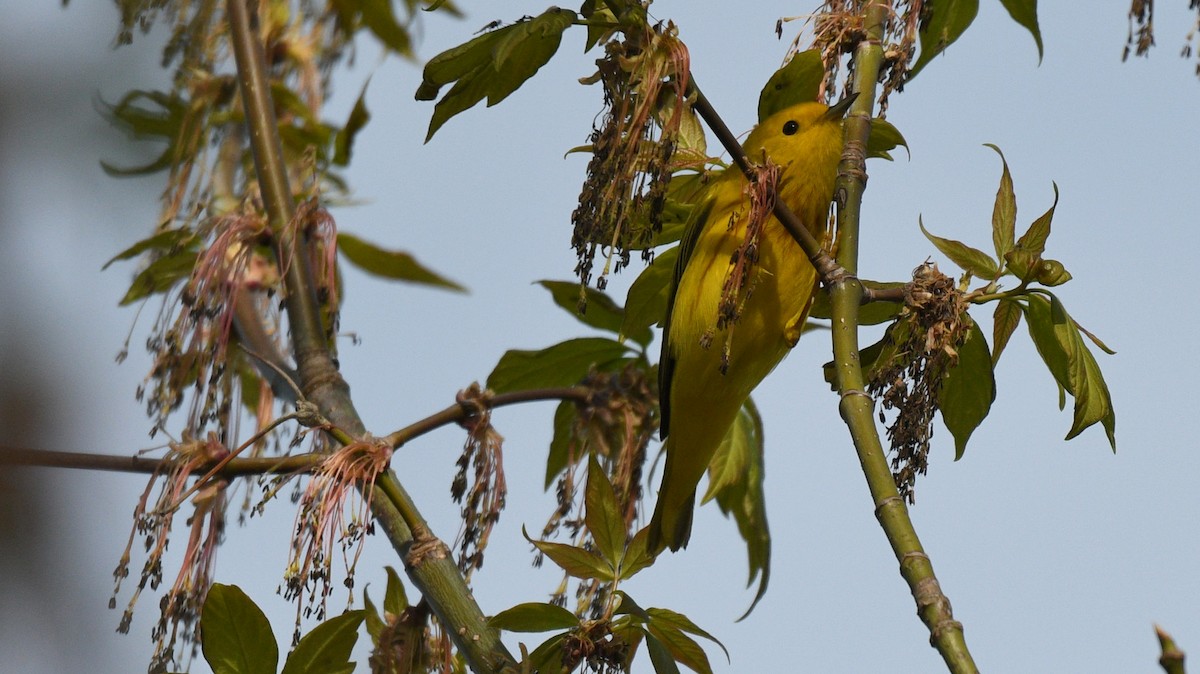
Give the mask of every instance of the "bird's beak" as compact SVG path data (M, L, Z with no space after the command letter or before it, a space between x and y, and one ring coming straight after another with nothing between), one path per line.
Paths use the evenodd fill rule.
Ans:
M848 111L850 107L855 101L859 94L855 91L839 101L829 108L824 115L825 119L832 122L842 120Z

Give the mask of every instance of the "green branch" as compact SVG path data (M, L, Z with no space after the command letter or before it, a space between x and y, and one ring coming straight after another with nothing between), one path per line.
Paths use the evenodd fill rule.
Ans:
M900 564L900 570L914 597L919 615L931 633L931 643L938 649L951 673L969 674L977 671L964 639L962 625L954 620L948 600L941 590L928 557L922 547L903 499L899 495L874 419L874 402L867 392L859 355L858 336L858 314L863 298L863 286L855 276L848 276L830 285L834 360L840 397L839 410L848 427L874 503L876 515ZM865 156L877 81L883 57L881 41L888 8L885 2L871 1L865 10L867 38L855 50L854 80L851 90L860 93L846 119L846 144L839 170L837 195L841 202L839 227L838 262L850 275L857 274L862 197L866 182Z
M287 315L300 385L304 398L315 404L331 423L354 437L366 437L366 430L351 400L348 386L341 376L330 353L303 238L303 229L295 221L296 211L287 176L257 18L250 13L246 0L227 0L230 35L262 199L274 237L276 257L284 276ZM500 640L498 630L490 628L443 543L433 536L408 495L391 470L381 475L374 485L364 485L375 518L404 560L408 575L445 627L447 633L475 672L497 672L517 664ZM435 549L439 554L425 555Z

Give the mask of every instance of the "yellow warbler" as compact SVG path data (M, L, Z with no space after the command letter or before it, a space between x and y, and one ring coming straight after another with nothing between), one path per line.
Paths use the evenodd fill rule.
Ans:
M697 485L748 395L797 342L818 283L817 273L797 244L773 215L763 222L759 240L749 256L756 257L735 325L720 331L719 320L726 320L731 304L724 286L737 257L744 257L750 207L745 192L748 180L737 167L731 167L705 187L683 237L668 304L660 363L661 434L665 439L666 463L656 508L650 523L649 544L653 551L685 547L689 539ZM747 155L754 163L768 161L780 168L776 193L819 241L825 236L842 143L842 118L852 99L846 99L831 108L816 102L797 103L770 116L756 127L743 145Z

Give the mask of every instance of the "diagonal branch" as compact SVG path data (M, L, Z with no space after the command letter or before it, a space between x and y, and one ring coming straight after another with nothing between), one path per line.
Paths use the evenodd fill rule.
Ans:
M863 285L852 275L857 273L862 194L865 188L865 155L876 86L883 56L880 42L889 9L885 1L871 0L864 11L867 37L855 50L854 80L851 89L860 93L845 122L847 138L838 177L838 194L841 200L839 231L838 262L851 275L831 285L832 333L840 412L850 431L875 507L876 515L900 564L900 570L914 597L919 615L931 633L931 642L940 652L949 670L956 674L968 674L978 672L964 640L962 625L954 619L948 599L941 590L928 556L923 550L904 501L899 495L874 420L874 401L866 392L858 345L858 313L863 297Z
M265 57L257 20L248 7L249 0L228 0L228 17L241 94L255 161L255 167L285 286L287 313L294 357L304 398L315 404L334 426L356 437L366 437L366 430L351 400L348 386L338 371L329 349L307 255L301 253L305 243L302 229L295 224L296 210L290 189L268 79ZM498 630L490 628L445 545L434 536L412 500L390 470L371 485L359 485L362 490L376 490L370 501L374 517L404 560L409 577L427 601L470 666L475 672L495 672L517 664L500 640Z

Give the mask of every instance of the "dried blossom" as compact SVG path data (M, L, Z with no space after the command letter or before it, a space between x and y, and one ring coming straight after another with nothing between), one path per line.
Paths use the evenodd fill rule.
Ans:
M388 467L392 453L391 446L377 439L366 439L343 447L330 454L315 470L301 498L289 562L284 578L284 597L297 601L297 639L301 612L306 616L324 620L327 599L332 592L332 562L335 546L340 547L347 576L344 585L352 589L355 568L366 535L373 532L374 525L369 513L373 490L358 490L362 484L371 484Z
M502 447L504 438L491 425L489 406L486 401L487 394L475 383L459 393L456 401L470 411L469 416L460 423L469 433L456 465L458 469L452 483L451 492L454 501L461 504L462 524L454 545L458 550L458 565L468 582L474 570L481 568L489 537L505 505L507 490L504 476Z
M615 256L615 272L629 264L631 250L641 250L643 259L649 261L653 239L662 227L662 215L671 174L681 166L675 150L690 143L681 135L692 114L687 96L691 60L684 44L678 38L674 24L669 23L623 32L623 39L606 42L604 57L597 61L598 71L587 83L600 82L603 88L605 109L601 116L602 124L590 135L592 153L578 205L571 217L574 228L572 243L578 258L576 272L584 286L592 281L594 256L603 249L606 263L596 285L603 290ZM698 161L693 156L689 163L703 165L703 151Z
M880 421L885 422L884 410L897 410L896 417L887 429L892 457L893 476L900 493L911 503L915 501L914 487L917 476L926 473L929 445L933 432L932 421L939 407L938 397L944 375L957 362L958 349L968 336L972 323L966 312L968 303L951 278L940 273L935 264L927 263L915 269L912 283L906 288L904 309L888 332L890 359L873 373L867 389L882 402Z
M150 666L150 672L164 671L183 660L189 653L193 655L198 642L200 609L212 581L217 546L224 532L227 482L218 478L202 486L192 498L193 512L188 519L189 535L180 569L174 582L160 602L160 616L151 634L155 647ZM135 606L143 589L157 590L163 579L163 561L175 516L189 492L188 483L194 471L227 455L228 451L212 433L207 439L171 443L163 465L168 466L165 473L152 475L135 509L133 531L114 574L115 588L108 605L114 609L123 580L128 577L133 543L136 537L145 536L146 556L137 586L122 616L118 631L128 632ZM161 485L153 506L149 506L151 496L161 479Z

